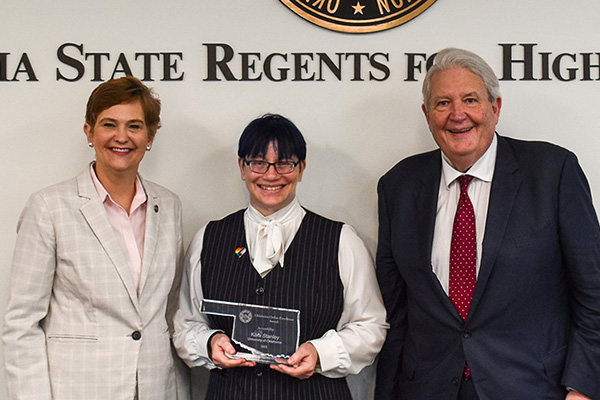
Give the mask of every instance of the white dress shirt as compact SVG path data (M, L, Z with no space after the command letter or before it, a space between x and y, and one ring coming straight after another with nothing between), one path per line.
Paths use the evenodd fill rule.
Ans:
M252 206L248 207L244 214L244 222L246 239L251 261L254 267L263 278L279 263L282 269L285 263L284 255L299 228L303 218L306 213L299 203L296 197L291 203L282 209L268 216L264 216Z
M320 368L317 372L325 376L335 378L357 373L372 362L383 345L387 328L386 313L378 286L372 259L364 244L351 226L344 224L341 231L338 256L339 271L344 290L343 312L335 330L329 330L320 338L310 340L318 352ZM207 341L214 332L204 314L200 313L200 303L203 298L201 283L201 255L206 225L194 237L187 250L181 286L179 309L175 317L175 334L173 340L179 355L190 367L204 366L211 369L216 367L208 356ZM266 223L270 219L291 216L282 223L282 236L286 250L293 239L306 213L296 199L273 216L265 217L251 206L245 211L244 219L246 238L251 257L256 250L253 246L257 233L256 227L262 218ZM280 262L281 267L285 269L285 264Z
M497 148L497 138L495 134L493 140L485 153L465 174L453 168L446 157L442 152L442 169L432 248L432 268L445 292L449 294L449 278L450 252L453 224L460 195L460 186L456 178L464 174L475 176L468 188L468 195L473 205L476 223L476 237L477 249L476 272L478 276L480 267L483 241L491 187L495 164Z

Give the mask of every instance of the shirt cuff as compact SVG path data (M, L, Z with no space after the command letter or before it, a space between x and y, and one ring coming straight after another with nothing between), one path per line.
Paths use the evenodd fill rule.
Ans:
M308 341L315 347L319 356L319 360L320 370L316 372L327 372L335 369L345 371L349 368L351 364L350 359L341 339L335 330L329 330L320 338Z
M190 355L193 360L194 367L202 366L206 368L212 369L217 367L213 364L209 354L208 342L212 336L218 333L224 333L219 330L205 330L200 332L196 332L192 343L191 344Z

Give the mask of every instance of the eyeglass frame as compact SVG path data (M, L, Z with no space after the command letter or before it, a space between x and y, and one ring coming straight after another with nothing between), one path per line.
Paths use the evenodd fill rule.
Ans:
M243 159L243 163L248 166L251 171L258 174L266 174L271 166L272 166L278 174L282 175L286 175L292 173L300 163L300 161L292 161L284 162L280 161L272 163L268 162L264 160L251 160ZM264 172L258 172L252 169L251 163L257 163L258 162L266 164L268 165ZM288 172L280 172L277 167L277 164L285 164L292 165L292 169Z

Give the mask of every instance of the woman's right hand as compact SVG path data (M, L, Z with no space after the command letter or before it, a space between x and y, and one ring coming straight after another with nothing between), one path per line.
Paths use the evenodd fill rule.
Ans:
M211 352L210 355L212 361L217 367L222 368L251 367L257 366L255 362L249 361L242 358L238 359L233 359L228 356L236 354L236 351L227 335L219 333L212 337L209 344Z

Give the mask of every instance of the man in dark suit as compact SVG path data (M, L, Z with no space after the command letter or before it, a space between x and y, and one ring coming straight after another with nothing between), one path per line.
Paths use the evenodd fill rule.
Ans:
M600 230L586 179L574 154L550 143L518 141L495 134L502 103L498 81L489 65L475 54L459 49L444 49L437 56L423 83L423 111L439 149L407 158L392 168L379 182L379 240L377 254L377 272L391 327L378 361L376 399L430 400L481 399L517 400L600 399Z

